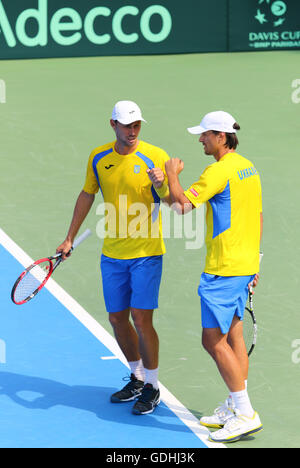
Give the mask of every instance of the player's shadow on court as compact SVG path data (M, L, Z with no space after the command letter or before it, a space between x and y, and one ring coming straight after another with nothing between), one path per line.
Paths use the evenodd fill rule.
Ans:
M114 404L110 404L110 395L116 391L117 388L85 386L70 386L53 380L5 372L0 372L0 395L6 395L15 403L31 410L47 410L56 406L62 406L74 408L87 411L95 414L99 419L139 426L157 427L171 431L182 432L187 432L191 430L183 424L179 424L176 415L162 403L159 405L154 414L157 418L152 415L140 417L131 414L131 408L133 402L128 403ZM163 419L164 417L168 419L164 423ZM171 423L174 417L174 424ZM202 431L199 426L199 433Z

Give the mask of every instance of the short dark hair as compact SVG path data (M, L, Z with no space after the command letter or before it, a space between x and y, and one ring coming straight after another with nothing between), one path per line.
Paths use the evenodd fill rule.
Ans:
M225 133L226 137L226 141L225 146L229 148L230 149L236 149L239 143L238 137L237 137L236 133ZM233 128L236 130L240 130L240 127L238 123L234 123ZM213 131L214 134L218 134L222 132L217 131Z

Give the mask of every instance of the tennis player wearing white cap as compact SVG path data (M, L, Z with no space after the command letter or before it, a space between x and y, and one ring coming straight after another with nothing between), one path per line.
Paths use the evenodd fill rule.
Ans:
M201 299L201 309L203 333L202 340L204 347L216 362L218 369L230 392L230 396L223 405L215 410L213 416L201 418L200 423L205 426L220 429L210 434L210 440L217 442L234 442L242 437L262 430L262 425L259 417L252 407L247 390L248 366L248 357L243 337L242 321L250 283L256 286L258 280L260 243L262 231L262 201L260 177L252 162L235 152L238 142L236 133L240 128L232 116L222 110L205 115L200 124L187 130L192 134L199 135L206 155L212 155L216 161L205 169L200 178L185 191L181 187L178 176L185 166L179 158L169 160L165 166L169 184L171 201L179 206L180 212L185 213L206 203L207 207L207 235L206 240L207 254L204 272L201 276L198 292Z
M89 211L100 189L105 203L113 207L114 220L108 221L108 231L103 243L101 267L104 299L109 317L116 339L128 362L131 372L129 381L123 389L111 395L111 403L129 402L137 399L131 411L137 415L151 413L159 403L160 397L158 382L159 340L153 325L153 312L158 306L158 300L162 271L162 259L165 249L162 233L162 222L159 208L160 200L167 196L169 191L165 176L165 163L169 158L166 152L159 148L140 140L141 123L145 121L138 105L131 101L120 101L114 106L110 124L116 135L116 140L98 147L92 151L88 163L85 185L77 201L72 222L66 240L57 250L67 254L70 250L76 234ZM133 223L137 210L141 210L138 223ZM130 318L134 321L132 326Z

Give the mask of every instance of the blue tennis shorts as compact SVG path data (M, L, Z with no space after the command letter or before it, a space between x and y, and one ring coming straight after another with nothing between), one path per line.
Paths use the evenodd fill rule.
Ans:
M112 313L121 311L130 307L149 310L158 308L158 302L159 292L162 274L162 255L123 260L115 259L102 255L101 258L101 267L103 291L107 312Z
M219 276L203 273L201 277L198 293L201 299L202 328L220 328L223 335L229 332L234 316L236 316L243 320L245 308L248 296L248 284L254 279L255 275L247 276L233 276L229 277Z

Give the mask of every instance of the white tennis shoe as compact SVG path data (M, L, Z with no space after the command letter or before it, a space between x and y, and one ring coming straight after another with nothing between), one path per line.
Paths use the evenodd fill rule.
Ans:
M202 417L200 420L200 424L206 427L217 428L221 428L225 425L226 421L234 415L234 410L233 401L231 397L228 397L224 403L215 409L214 413L212 416Z
M213 433L210 433L209 438L210 442L226 443L238 441L243 437L256 433L262 430L263 426L260 420L259 416L257 412L255 412L252 418L247 417L242 415L236 408L232 417L227 420L223 428Z

